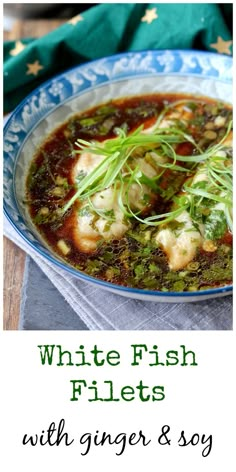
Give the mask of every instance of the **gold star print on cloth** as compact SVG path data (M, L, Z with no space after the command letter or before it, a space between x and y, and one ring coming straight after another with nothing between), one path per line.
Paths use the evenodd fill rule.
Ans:
M85 19L80 15L78 15L70 19L67 23L72 25L76 25L79 22L83 21Z
M192 49L227 54L232 54L232 4L198 3L115 3L110 2L87 6L82 3L84 10L75 11L75 16L67 19L62 25L49 33L39 38L20 38L16 41L5 41L4 46L4 113L10 112L30 93L43 82L68 69L90 61L124 52L159 49Z
M17 55L21 52L23 51L26 46L20 41L16 41L15 46L14 48L10 50L9 54L12 56L16 56Z
M36 76L38 75L38 72L44 68L39 62L37 59L36 61L33 62L35 63L27 63L27 67L28 69L26 73L27 75L32 74Z
M216 49L218 53L231 54L230 48L233 42L232 40L227 40L229 41L223 40L224 39L220 36L217 37L217 42L215 43L210 44L211 48L212 48Z
M157 11L157 9L155 8L151 9L147 9L145 12L145 14L141 19L142 22L145 22L149 24L153 22L154 20L158 18Z

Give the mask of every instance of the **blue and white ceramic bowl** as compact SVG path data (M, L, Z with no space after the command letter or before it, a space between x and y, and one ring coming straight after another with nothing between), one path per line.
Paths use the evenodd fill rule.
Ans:
M180 92L201 95L223 100L228 103L232 103L232 61L230 57L212 53L193 51L178 51L164 50L162 51L153 51L131 52L100 59L74 68L59 75L42 85L27 97L16 109L6 124L4 131L4 211L11 224L30 246L34 248L40 255L76 277L122 295L144 300L171 302L182 302L197 301L227 295L232 292L232 286L203 291L185 293L175 292L160 292L128 288L101 281L80 272L69 266L50 250L37 232L31 222L26 208L23 204L24 196L25 181L31 159L44 137L71 115L77 112L82 111L114 98L157 92Z

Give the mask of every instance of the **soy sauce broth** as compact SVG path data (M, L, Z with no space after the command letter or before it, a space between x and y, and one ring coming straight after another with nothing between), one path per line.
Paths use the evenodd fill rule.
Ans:
M130 97L109 102L72 117L48 136L33 157L26 183L26 200L31 218L40 233L51 249L73 267L94 277L120 285L144 289L167 291L192 291L227 285L232 282L232 234L228 227L220 238L215 241L216 250L205 250L201 246L192 261L179 270L170 270L166 253L155 241L156 229L131 218L131 226L122 237L106 240L98 238L96 250L90 253L80 250L74 236L74 230L78 224L78 214L81 202L77 201L64 214L60 211L76 192L75 182L73 173L80 156L74 152L79 150L75 143L78 138L88 141L94 140L101 142L116 137L116 128L123 128L128 135L143 124L145 129L152 127L160 114L167 105L186 99L185 108L191 111L191 119L185 122L175 118L175 127L190 134L203 151L223 138L232 115L232 107L211 99L177 94L156 94L137 97ZM159 182L162 194L166 197L151 202L150 215L170 211L173 197L180 192L186 179L192 176L192 170L188 175L177 171L173 172L166 169ZM177 145L176 150L178 155L189 156L197 151L190 142L186 141ZM150 214L147 205L146 214Z

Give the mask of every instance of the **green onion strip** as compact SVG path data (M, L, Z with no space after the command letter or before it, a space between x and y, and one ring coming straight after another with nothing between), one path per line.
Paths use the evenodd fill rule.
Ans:
M81 201L88 200L89 207L100 216L112 220L108 212L96 208L90 199L93 195L112 186L117 197L119 207L126 218L134 218L140 222L153 226L169 222L177 217L185 210L189 210L191 215L197 197L197 205L204 198L217 202L224 203L226 207L226 216L229 226L232 227L232 220L229 209L232 204L230 192L232 191L232 167L225 167L225 158L216 155L225 148L224 143L232 128L232 120L229 124L226 132L222 139L215 145L211 146L204 152L200 149L191 136L174 127L166 128L159 128L160 122L171 107L166 107L158 118L152 134L143 134L143 125L139 126L135 131L127 135L124 129L116 128L117 137L100 143L78 139L76 143L79 149L76 153L90 152L99 155L104 155L104 158L93 171L83 177L78 184L77 190L73 196L65 205L62 211L66 212L77 200ZM155 191L158 190L157 182L166 170L188 172L201 162L206 168L208 179L206 183L208 187L204 189L185 184L183 190L188 194L188 198L175 198L177 207L172 211L157 215L142 218L139 216L142 210L136 212L131 209L129 199L129 190L134 182L142 188L143 183ZM150 145L157 144L157 149L152 149L153 152L160 152L160 156L168 158L168 162L155 162L160 172L153 178L147 177L137 165L133 170L127 162L136 149L141 146L148 148L144 153L150 150ZM173 145L188 141L192 144L200 154L184 156L176 154ZM192 164L189 169L176 164L177 161ZM222 197L222 190L226 191Z

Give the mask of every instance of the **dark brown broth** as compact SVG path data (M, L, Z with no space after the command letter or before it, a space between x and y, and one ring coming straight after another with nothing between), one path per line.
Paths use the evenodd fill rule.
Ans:
M27 198L30 214L32 219L45 240L60 257L63 257L57 246L58 240L63 239L70 248L70 252L64 258L69 264L93 276L113 283L145 289L172 291L192 290L194 286L201 290L213 286L225 285L232 282L232 276L229 267L232 258L231 251L232 242L230 232L219 242L218 251L211 253L202 250L198 252L195 262L199 262L199 270L195 271L188 270L183 282L181 271L171 272L168 267L166 256L157 246L137 241L129 232L119 241L110 241L99 244L96 253L86 254L79 250L72 236L72 231L77 223L77 213L79 206L77 202L62 218L54 218L55 212L67 202L75 192L72 170L79 157L72 152L77 149L74 143L78 138L101 141L115 136L115 128L125 125L128 132L132 131L142 124L146 127L151 126L164 106L177 100L188 98L190 103L195 103L196 98L191 96L175 94L164 95L161 94L115 100L107 104L96 107L82 114L74 116L55 130L44 142L34 157L27 180ZM205 99L197 106L194 120L188 124L188 130L197 142L201 141L205 123L214 119L213 109L219 105L216 101ZM172 173L165 171L161 184L163 189L175 184L177 193L183 183L183 175L179 172ZM58 177L66 179L61 198L51 194L49 190L55 188ZM193 146L187 142L178 145L177 153L184 155L190 155L193 151ZM44 207L48 208L53 221L41 221L38 217L40 210ZM221 115L226 116L228 122L231 111L230 107L221 107ZM133 231L141 234L144 229L141 224L134 222ZM151 209L160 213L160 202L158 208ZM165 212L168 208L168 203L165 203ZM206 280L207 270L209 276ZM155 272L154 265L158 268Z

